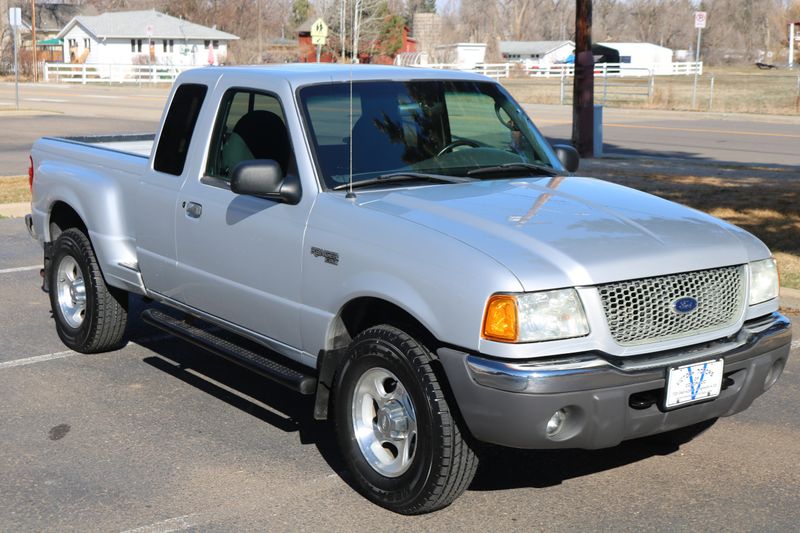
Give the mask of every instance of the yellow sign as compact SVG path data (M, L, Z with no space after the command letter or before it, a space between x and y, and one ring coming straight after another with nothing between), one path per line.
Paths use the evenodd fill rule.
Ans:
M326 23L319 17L311 26L311 33L312 39L315 37L320 37L324 39L328 34L328 27ZM320 43L314 42L314 44L322 44Z

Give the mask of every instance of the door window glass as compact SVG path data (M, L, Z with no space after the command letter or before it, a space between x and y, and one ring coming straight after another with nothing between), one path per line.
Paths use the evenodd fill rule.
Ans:
M215 127L206 168L206 175L230 181L231 171L239 162L260 159L269 159L277 161L285 174L291 157L291 149L283 111L277 98L270 95L238 89L231 89L224 95Z

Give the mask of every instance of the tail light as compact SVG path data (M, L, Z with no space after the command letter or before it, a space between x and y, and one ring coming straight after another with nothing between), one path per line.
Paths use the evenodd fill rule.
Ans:
M29 186L32 193L32 189L34 177L34 166L32 158L32 156L29 156L30 165L29 166L28 172L29 182Z

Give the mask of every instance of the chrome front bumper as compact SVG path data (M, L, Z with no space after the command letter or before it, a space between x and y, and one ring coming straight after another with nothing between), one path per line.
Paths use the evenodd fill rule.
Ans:
M727 416L743 410L777 381L788 357L791 341L791 322L778 312L747 322L737 334L728 338L683 349L629 357L616 357L598 353L589 353L521 362L491 359L446 348L437 351L466 424L477 439L498 444L524 448L599 448L613 446L624 440L675 429L720 416ZM668 368L719 358L724 359L724 374L730 382L715 400L668 411L663 409L658 401L638 402L641 396L652 398L663 395ZM573 413L570 430L549 438L545 430L548 419L560 408Z

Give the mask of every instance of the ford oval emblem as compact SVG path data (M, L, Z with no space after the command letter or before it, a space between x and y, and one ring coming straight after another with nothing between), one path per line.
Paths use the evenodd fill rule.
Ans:
M698 301L694 298L690 297L682 297L672 302L671 306L674 311L679 314L687 314L692 312L696 310L698 305Z

